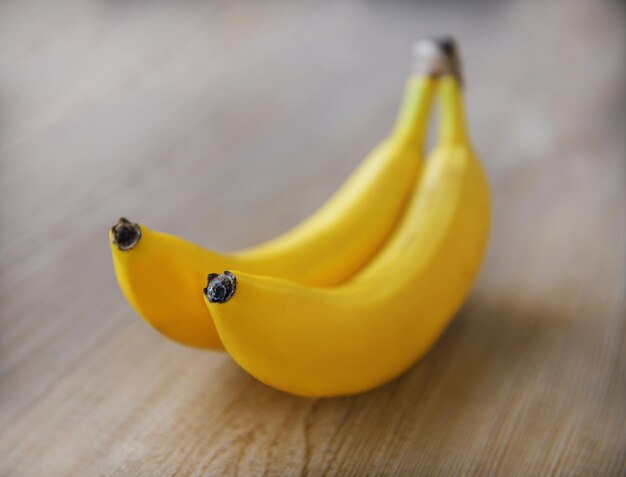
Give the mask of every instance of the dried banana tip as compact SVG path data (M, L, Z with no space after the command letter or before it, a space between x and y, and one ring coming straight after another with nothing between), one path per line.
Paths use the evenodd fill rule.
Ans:
M117 245L119 250L124 251L132 249L139 241L141 237L141 230L139 225L130 221L123 217L121 217L111 229L113 243Z
M456 41L450 36L421 39L414 43L413 48L413 72L418 75L439 76L452 75L461 83L462 79L460 60Z
M229 300L234 294L236 290L237 282L235 275L228 271L224 271L223 274L210 273L207 277L207 285L204 289L204 293L210 303L223 303Z

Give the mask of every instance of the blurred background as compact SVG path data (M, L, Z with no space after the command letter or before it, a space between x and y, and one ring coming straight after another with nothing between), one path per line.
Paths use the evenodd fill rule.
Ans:
M177 2L64 0L56 2L3 1L0 10L0 475L320 475L459 475L472 472L481 475L624 475L626 440L626 343L624 337L626 278L625 12L623 2L605 0L388 2ZM388 132L394 120L409 69L412 41L433 34L451 34L458 39L464 64L467 108L473 141L486 166L494 194L494 222L489 254L471 299L439 344L407 374L381 389L353 398L312 401L284 395L250 379L224 355L187 349L164 339L134 315L116 286L107 241L107 230L121 215L219 250L233 250L270 238L292 227L316 209Z

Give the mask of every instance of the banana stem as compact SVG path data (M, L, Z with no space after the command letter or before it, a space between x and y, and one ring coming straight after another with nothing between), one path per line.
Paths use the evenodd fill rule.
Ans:
M446 37L428 38L418 40L413 46L413 74L419 76L441 77L449 75L456 77L461 84L463 83L461 71L460 59L456 42L451 36Z
M399 138L403 141L414 144L416 147L420 147L424 144L427 130L427 120L431 107L434 94L435 85L435 81L432 77L426 76L413 76L408 80L401 109L393 129L392 135Z
M466 124L463 104L461 63L457 45L453 37L444 37L437 39L423 40L416 43L414 47L417 62L415 67L424 69L429 67L432 73L440 78L438 86L438 93L440 105L440 119L439 142L468 142L469 137Z
M436 86L436 78L450 76L457 78L461 83L461 69L455 41L450 36L440 38L428 38L417 41L413 47L413 62L412 73L407 83L403 103L393 131L394 136L420 147L424 144L427 132L428 115L431 109L433 93Z
M458 79L453 76L446 76L440 80L439 88L440 116L439 141L448 143L453 142L467 142L469 137L466 124L463 104L462 91Z

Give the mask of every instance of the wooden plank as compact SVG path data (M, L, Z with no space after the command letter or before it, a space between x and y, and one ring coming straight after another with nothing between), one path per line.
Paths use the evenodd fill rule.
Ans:
M453 4L249 4L70 2L4 2L0 8L0 289L0 476L210 475L626 475L626 165L624 161L624 12L617 2L566 1ZM304 400L269 389L238 369L227 355L187 349L165 340L133 315L116 287L106 241L107 228L121 214L222 250L249 245L284 231L317 208L387 131L400 98L411 40L444 30L460 37L466 65L468 107L474 139L491 177L495 201L493 236L485 266L470 300L437 346L404 376L374 391L345 399Z

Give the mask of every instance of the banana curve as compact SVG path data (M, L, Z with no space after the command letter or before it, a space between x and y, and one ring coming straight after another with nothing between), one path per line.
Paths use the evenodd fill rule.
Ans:
M427 162L426 169L409 205L405 216L388 243L372 262L349 283L332 289L310 287L282 279L254 275L233 270L237 280L237 292L226 303L206 303L227 351L239 365L262 382L289 393L314 397L345 395L365 391L384 383L405 371L431 347L443 331L467 295L480 266L488 238L490 210L488 184L480 163L473 153L465 128L460 88L456 78L446 77L441 80L439 96L442 110L439 144Z
M111 253L119 286L134 310L147 322L164 335L180 343L201 348L222 350L223 346L198 289L205 282L207 269L221 270L232 268L259 274L285 277L308 285L333 286L346 281L367 263L387 239L400 218L412 186L416 182L423 165L423 144L436 80L429 75L413 75L408 82L398 122L389 138L375 149L332 198L309 219L291 231L268 243L230 255L218 254L175 236L154 231L140 224L141 236L133 247L126 248L117 243L115 233L110 234Z

